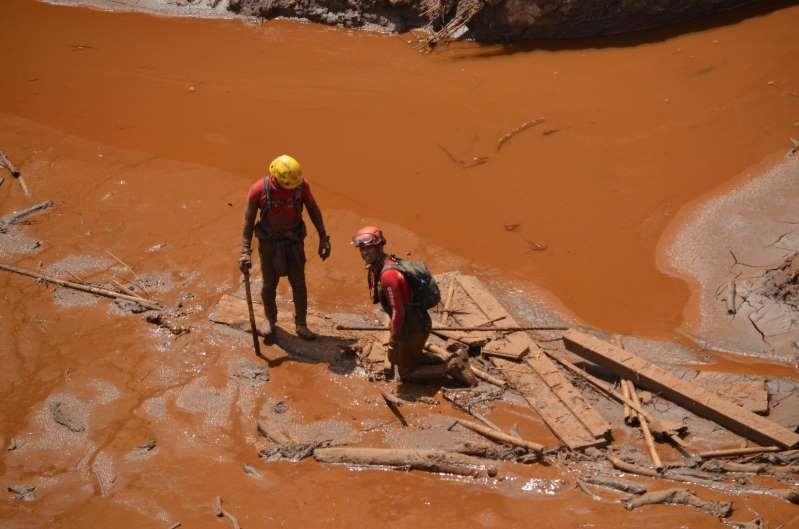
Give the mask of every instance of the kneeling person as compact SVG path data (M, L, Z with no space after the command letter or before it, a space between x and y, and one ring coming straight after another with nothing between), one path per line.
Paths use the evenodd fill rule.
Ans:
M423 350L430 334L432 323L427 310L439 302L437 286L434 291L424 290L430 285L419 285L420 281L433 283L423 265L406 261L384 252L385 238L378 227L368 226L358 230L351 243L359 249L368 271L368 282L373 303L379 303L390 318L390 338L388 354L390 362L397 367L400 379L407 382L426 383L439 381L448 375L457 381L469 385L475 385L476 381L465 356L455 354L445 363L425 366ZM417 270L422 277L409 277ZM428 297L432 299L416 299L420 297Z

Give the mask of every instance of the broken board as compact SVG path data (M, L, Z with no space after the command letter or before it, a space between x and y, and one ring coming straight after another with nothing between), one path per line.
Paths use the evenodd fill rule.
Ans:
M526 332L514 332L516 344L522 343L524 347L514 346L528 355L523 363L492 355L491 362L500 369L513 386L528 402L561 441L571 449L579 449L608 443L611 427L582 397ZM500 321L503 326L518 325L510 314L475 276L458 275L457 279L467 299L461 301L459 308L463 309L471 303L471 310L453 316L460 324L466 326L481 325L491 321Z
M733 403L698 385L681 379L659 367L627 351L589 334L571 329L564 334L564 341L568 350L579 356L611 370L619 377L632 380L636 385L648 389L698 415L718 423L733 432L765 446L776 444L784 449L799 446L799 435L776 423L753 413Z

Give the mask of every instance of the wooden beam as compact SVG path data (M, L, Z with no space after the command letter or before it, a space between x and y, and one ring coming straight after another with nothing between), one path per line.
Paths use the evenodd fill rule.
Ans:
M568 350L586 359L609 369L619 377L632 379L636 385L657 393L690 411L715 422L736 433L763 445L775 444L781 447L790 448L799 446L799 435L780 425L742 408L695 384L685 381L631 353L589 334L571 329L564 334L564 341Z
M529 353L523 363L492 357L491 362L501 369L511 384L528 402L534 408L557 437L571 449L579 449L604 443L609 437L611 427L584 399L552 362L526 333L519 333L526 340ZM454 316L462 325L476 325L483 321L489 321L501 318L503 322L516 325L515 321L509 313L476 277L460 275L456 278L471 300L483 314L479 316L458 314ZM529 368L529 373L525 373L525 368Z

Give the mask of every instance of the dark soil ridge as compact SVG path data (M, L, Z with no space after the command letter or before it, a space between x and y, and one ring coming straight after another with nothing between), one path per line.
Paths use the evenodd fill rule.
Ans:
M481 42L505 42L519 40L549 38L583 38L619 34L655 28L672 23L695 19L756 2L749 0L447 0L229 0L229 9L237 13L269 19L280 17L297 17L320 23L355 28L376 26L392 32L403 32L415 29L426 29L432 33L429 44L455 39L463 35Z

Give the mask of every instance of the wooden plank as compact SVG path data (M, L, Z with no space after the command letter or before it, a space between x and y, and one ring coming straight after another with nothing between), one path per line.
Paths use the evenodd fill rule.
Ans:
M524 397L542 418L559 439L572 449L583 448L600 444L609 437L610 426L582 397L552 362L531 339L527 333L518 333L526 342L529 356L523 364L502 358L491 357L492 363L501 369L512 384ZM510 314L496 299L476 277L460 275L458 281L474 303L484 312L482 320L487 321L502 318L503 324L513 325L517 324ZM472 320L457 314L458 321L464 320L463 325L480 324ZM519 373L525 366L530 368L530 373Z
M593 336L576 330L569 330L564 335L564 342L571 352L611 370L620 377L631 379L637 385L657 393L696 414L716 422L734 432L763 445L775 444L787 448L799 447L799 435L776 423L753 413L695 384L685 381L631 353Z

